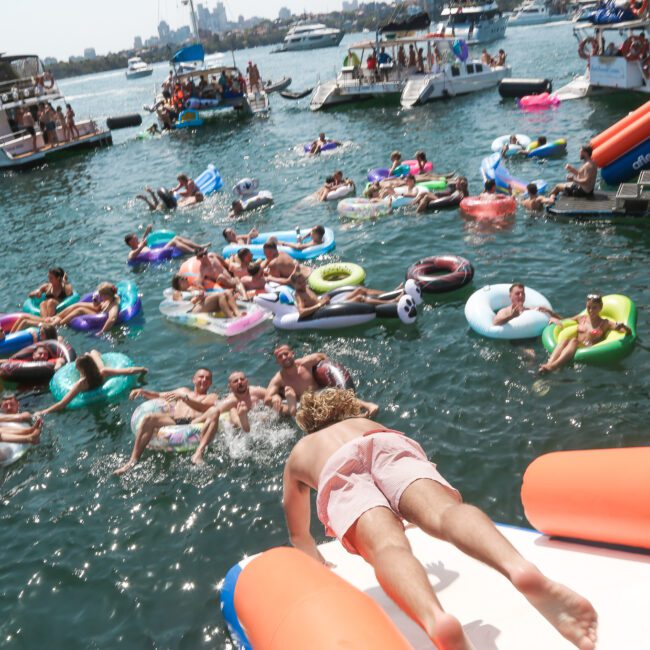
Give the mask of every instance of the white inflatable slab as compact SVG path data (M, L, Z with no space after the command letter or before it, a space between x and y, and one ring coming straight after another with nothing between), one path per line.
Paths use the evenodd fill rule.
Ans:
M521 553L551 578L567 585L590 600L599 614L598 650L618 650L650 647L650 554L625 552L552 540L534 531L500 525L499 529ZM446 542L431 538L417 528L409 528L407 535L416 556L426 567L431 581L445 609L459 618L467 635L477 650L568 650L576 647L567 641L497 572L465 555ZM327 560L335 564L335 572L378 602L416 650L432 650L432 643L415 623L399 610L378 585L371 567L361 558L345 551L337 540L318 547Z

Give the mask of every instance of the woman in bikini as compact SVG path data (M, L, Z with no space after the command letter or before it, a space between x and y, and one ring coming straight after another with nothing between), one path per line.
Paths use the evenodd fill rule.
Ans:
M586 308L587 314L574 316L570 319L578 323L576 336L559 342L546 363L542 364L539 369L542 373L556 370L566 364L573 359L578 348L592 346L602 341L611 330L623 332L627 335L631 334L630 328L622 322L615 322L600 316L603 306L602 296L595 294L589 294L587 298ZM551 317L551 323L560 324L560 320Z
M24 315L17 319L10 331L15 332L28 327L38 326L45 323L57 326L66 325L74 318L79 316L106 313L108 318L98 334L103 334L112 328L118 320L120 299L117 293L117 288L113 284L105 282L99 285L90 302L80 302L66 308L53 317L46 318Z
M40 286L35 290L29 293L29 297L35 298L39 298L44 295L44 299L39 306L40 310L40 314L42 318L50 317L55 315L57 306L66 298L73 294L72 286L68 281L65 271L60 267L54 267L48 270L48 281Z
M80 376L78 380L61 400L44 410L35 413L36 418L63 409L78 394L99 388L111 377L130 375L142 375L148 372L147 368L142 367L114 368L109 368L104 365L101 355L97 350L92 350L88 353L81 355L76 359L75 364Z

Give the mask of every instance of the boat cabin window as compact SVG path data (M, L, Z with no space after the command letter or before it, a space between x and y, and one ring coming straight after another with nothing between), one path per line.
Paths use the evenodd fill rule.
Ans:
M467 74L471 74L475 72L474 66L473 64L469 64L466 66L466 70Z
M4 57L0 58L0 83L24 79L29 79L43 74L43 68L37 56L30 57Z
M460 69L458 65L452 65L451 68L451 72L453 77L461 76L460 75Z
M482 72L483 72L483 65L481 64L475 64L475 72L479 73Z

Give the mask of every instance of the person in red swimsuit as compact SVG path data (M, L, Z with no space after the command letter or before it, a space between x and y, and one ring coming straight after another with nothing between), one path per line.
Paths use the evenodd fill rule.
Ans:
M583 315L578 314L570 318L578 323L576 336L560 341L551 354L547 362L541 365L539 369L542 373L556 370L565 365L573 359L578 348L591 346L602 341L611 330L623 332L627 335L631 334L630 328L622 322L615 322L600 316L603 305L602 297L597 294L589 294L587 298L586 308L587 314ZM551 322L559 324L561 319L551 318Z
M302 398L296 420L306 434L294 447L285 465L283 481L283 503L291 543L317 561L325 562L310 531L310 489L316 490L318 515L329 535L337 537L349 552L359 554L373 566L379 583L401 609L419 624L440 650L468 650L472 647L459 621L443 609L431 585L425 569L414 556L404 531L402 520L407 520L431 535L448 541L465 553L502 573L561 634L582 650L594 650L596 642L597 614L589 601L563 585L551 580L518 553L482 511L462 502L460 495L440 474L417 442L374 421L361 417L362 407L351 391L327 389L319 393L307 392Z

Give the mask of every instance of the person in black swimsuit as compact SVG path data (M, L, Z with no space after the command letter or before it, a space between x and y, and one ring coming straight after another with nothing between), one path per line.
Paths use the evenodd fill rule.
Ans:
M49 269L48 274L48 282L43 284L33 291L28 294L31 298L41 298L44 294L44 299L39 305L41 317L50 317L55 315L57 306L66 298L73 294L72 285L68 282L67 275L61 267L54 267Z

